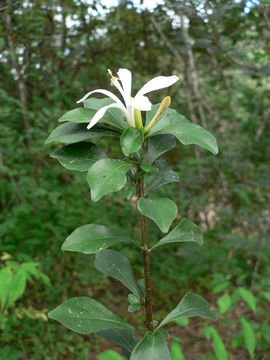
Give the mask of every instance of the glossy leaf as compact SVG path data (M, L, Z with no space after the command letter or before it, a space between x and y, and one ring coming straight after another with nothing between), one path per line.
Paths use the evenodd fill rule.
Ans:
M171 358L166 342L163 337L161 333L157 332L153 333L149 332L145 336L136 346L133 351L131 355L130 360L141 360L145 359L150 360L171 360Z
M160 135L158 136L150 137L148 143L148 147L147 154L145 160L146 163L151 165L159 156L175 147L176 145L175 137L172 135Z
M207 326L205 326L205 334L208 341L209 341L212 336L213 338L213 343L214 349L216 356L217 360L226 360L228 359L228 355L224 344L218 333L215 328Z
M98 332L96 335L106 340L117 344L120 345L123 352L125 356L129 359L131 353L138 342L138 340L130 330L114 329L109 329L109 330Z
M80 108L76 108L72 110L65 113L59 120L59 122L64 122L69 121L67 122L84 123L89 123L91 119L92 119L96 112L95 110L81 107Z
M103 250L96 255L95 262L95 266L97 270L120 281L122 283L134 294L140 299L140 295L133 274L129 261L125 256L120 253L116 251L110 250Z
M215 137L209 132L205 130L200 126L192 123L188 121L185 117L179 114L175 110L169 109L164 113L163 113L159 119L150 131L149 136L168 134L174 135L182 144L187 145L194 144L198 145L214 154L218 154L218 149Z
M50 157L57 159L61 164L61 165L70 170L83 171L88 171L91 165L98 160L106 157L105 152L94 144L87 142L81 142L64 146L55 151Z
M112 192L121 190L125 186L126 182L126 173L132 166L132 164L121 160L107 159L101 159L94 164L89 170L87 176L87 180L91 189L91 197L93 201L97 201L103 197L103 196Z
M86 254L93 254L105 249L117 243L122 242L132 242L132 240L127 236L116 230L107 227L102 225L92 224L88 224L82 226L78 228L69 235L65 241L62 246L62 251L69 251L80 252Z
M155 169L150 175L146 176L146 181L145 194L147 195L148 193L157 189L161 186L170 183L179 181L179 175L175 172L170 169L166 161L164 160L157 160L155 163Z
M254 359L254 354L256 343L256 341L253 329L251 324L244 318L240 318L244 337L245 344L247 349L249 353L251 358Z
M176 338L174 339L173 340L171 346L171 360L184 360L184 356L181 348L179 344L179 342Z
M183 317L192 317L197 316L213 320L217 320L218 316L213 312L210 309L209 303L203 298L201 296L190 293L187 293L184 297L179 303L174 310L171 311L159 325L158 328L163 326L170 322Z
M62 124L53 130L45 142L47 144L53 142L59 142L63 143L70 144L82 141L89 139L107 135L118 136L120 135L117 131L104 127L96 125L96 126L89 130L87 130L86 124L81 124L69 122L65 122L67 123Z
M69 329L82 334L88 334L110 329L114 328L119 329L132 329L132 326L127 323L112 312L100 303L95 300L88 297L76 297L66 301L55 309L49 312L48 317L61 323Z
M159 241L153 248L166 244L172 243L187 242L195 242L202 246L203 242L203 236L201 231L199 227L185 218L183 218L180 222L180 224L176 227L168 234Z
M128 127L122 134L120 138L120 143L122 151L125 156L129 156L129 155L138 151L141 149L144 140L144 136L142 132L142 131L136 129L131 127Z
M112 108L107 110L100 122L103 123L110 125L119 129L120 130L124 130L129 127L128 123L124 119L122 112L118 109L116 109ZM113 102L110 98L106 98L98 99L92 97L84 101L84 106L87 108L93 109L96 111L100 109L101 107L106 106L112 103Z
M171 224L177 215L177 208L173 201L167 198L161 198L151 199L141 198L138 203L138 209L141 214L149 218L154 221L163 233L166 233L171 225Z

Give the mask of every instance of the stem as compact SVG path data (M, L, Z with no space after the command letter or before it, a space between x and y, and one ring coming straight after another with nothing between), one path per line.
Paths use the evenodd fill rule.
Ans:
M141 235L143 258L144 273L145 287L145 304L146 324L147 328L151 331L153 331L152 314L152 298L151 294L152 290L151 290L150 267L150 252L148 246L148 239L147 220L145 216L142 216L141 221ZM144 197L144 177L142 176L138 181L137 187L137 191L138 199Z

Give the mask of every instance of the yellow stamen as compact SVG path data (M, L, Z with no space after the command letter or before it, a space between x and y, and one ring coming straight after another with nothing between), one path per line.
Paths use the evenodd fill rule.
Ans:
M161 103L158 110L148 125L145 129L145 133L149 132L156 122L162 113L169 107L171 103L171 99L170 96L168 96L164 98Z

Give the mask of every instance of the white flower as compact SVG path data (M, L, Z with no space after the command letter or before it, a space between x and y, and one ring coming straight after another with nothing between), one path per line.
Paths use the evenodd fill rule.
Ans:
M147 111L151 110L151 103L148 98L148 97L144 95L150 92L168 87L174 84L178 80L178 76L159 76L154 78L145 84L137 93L134 98L131 97L132 77L131 72L127 69L119 69L118 73L117 71L118 78L113 76L110 70L108 70L111 76L111 81L112 85L116 87L122 95L124 102L122 101L110 91L103 89L99 89L92 91L88 93L81 99L77 103L83 102L87 98L91 95L95 93L100 93L109 97L114 101L112 104L103 107L98 110L92 119L87 127L89 129L93 127L104 115L108 109L112 108L116 108L120 109L131 127L135 127L134 113L135 109L143 111Z

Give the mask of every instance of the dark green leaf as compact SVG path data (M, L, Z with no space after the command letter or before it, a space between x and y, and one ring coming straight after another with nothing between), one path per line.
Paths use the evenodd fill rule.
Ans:
M185 117L179 114L175 110L169 109L163 113L159 119L150 131L149 136L167 134L171 134L175 136L181 143L185 145L194 144L198 145L214 154L218 154L218 149L215 137L209 132L205 130L200 126L195 124L190 123Z
M83 171L88 171L89 167L95 162L100 159L106 158L106 154L103 150L92 143L86 142L77 143L64 146L55 151L51 156L56 159L66 168L70 170Z
M180 224L176 227L168 234L159 241L153 248L166 244L172 243L183 242L195 242L202 246L203 242L203 235L199 227L185 218L183 218L180 222Z
M107 194L112 192L121 190L125 186L126 182L126 173L132 166L132 164L121 160L103 159L96 162L89 170L87 176L87 180L90 186L91 190L91 197L93 201L97 201Z
M108 309L100 303L93 299L86 297L76 297L78 298L73 298L66 301L48 314L49 318L56 320L61 323L69 329L82 334L88 334L110 329L114 328L119 329L132 329L132 326L114 314Z
M69 121L67 122L84 123L89 123L91 119L92 119L96 112L96 111L91 109L80 107L67 112L59 119L59 122L64 122Z
M170 322L183 317L191 317L198 316L209 319L213 320L217 320L218 315L210 310L210 307L208 302L200 296L191 293L187 293L174 310L169 313L165 318L159 325L158 328L159 328Z
M117 243L122 242L132 242L132 240L127 236L116 230L111 229L102 225L91 224L87 224L82 226L78 228L73 232L68 237L65 241L62 246L62 251L70 251L81 252L85 254L93 254L98 252Z
M156 160L155 165L156 169L149 175L146 176L146 182L145 193L146 195L150 192L155 190L161 186L170 183L179 181L179 177L177 173L169 169L169 168L166 161L164 160Z
M165 233L168 231L171 224L177 215L177 208L175 204L170 199L166 198L161 198L151 199L141 198L138 203L138 209L141 214L149 218L155 222L163 233Z
M124 329L126 330L116 329L110 329L105 331L99 332L96 335L106 340L120 345L125 356L129 359L131 353L134 348L138 342L138 340L131 331Z
M148 149L145 161L147 164L151 165L159 156L175 147L176 145L175 137L172 135L160 135L158 136L150 137L148 143Z
M120 136L118 132L105 127L102 127L97 125L88 131L86 124L81 124L69 122L65 122L67 123L62 124L53 130L52 132L45 142L47 144L53 142L58 142L70 144L82 141L89 139L107 135Z
M118 280L124 284L129 290L139 298L141 298L135 281L129 261L125 256L120 253L116 251L110 250L103 250L96 255L95 262L95 267L101 272Z
M132 352L130 360L171 360L171 358L166 342L163 337L159 332L154 333L149 332L145 336L136 346Z
M128 127L122 134L120 138L120 144L124 155L127 156L140 150L142 146L144 140L144 136L142 132L142 131L136 129L131 127Z

